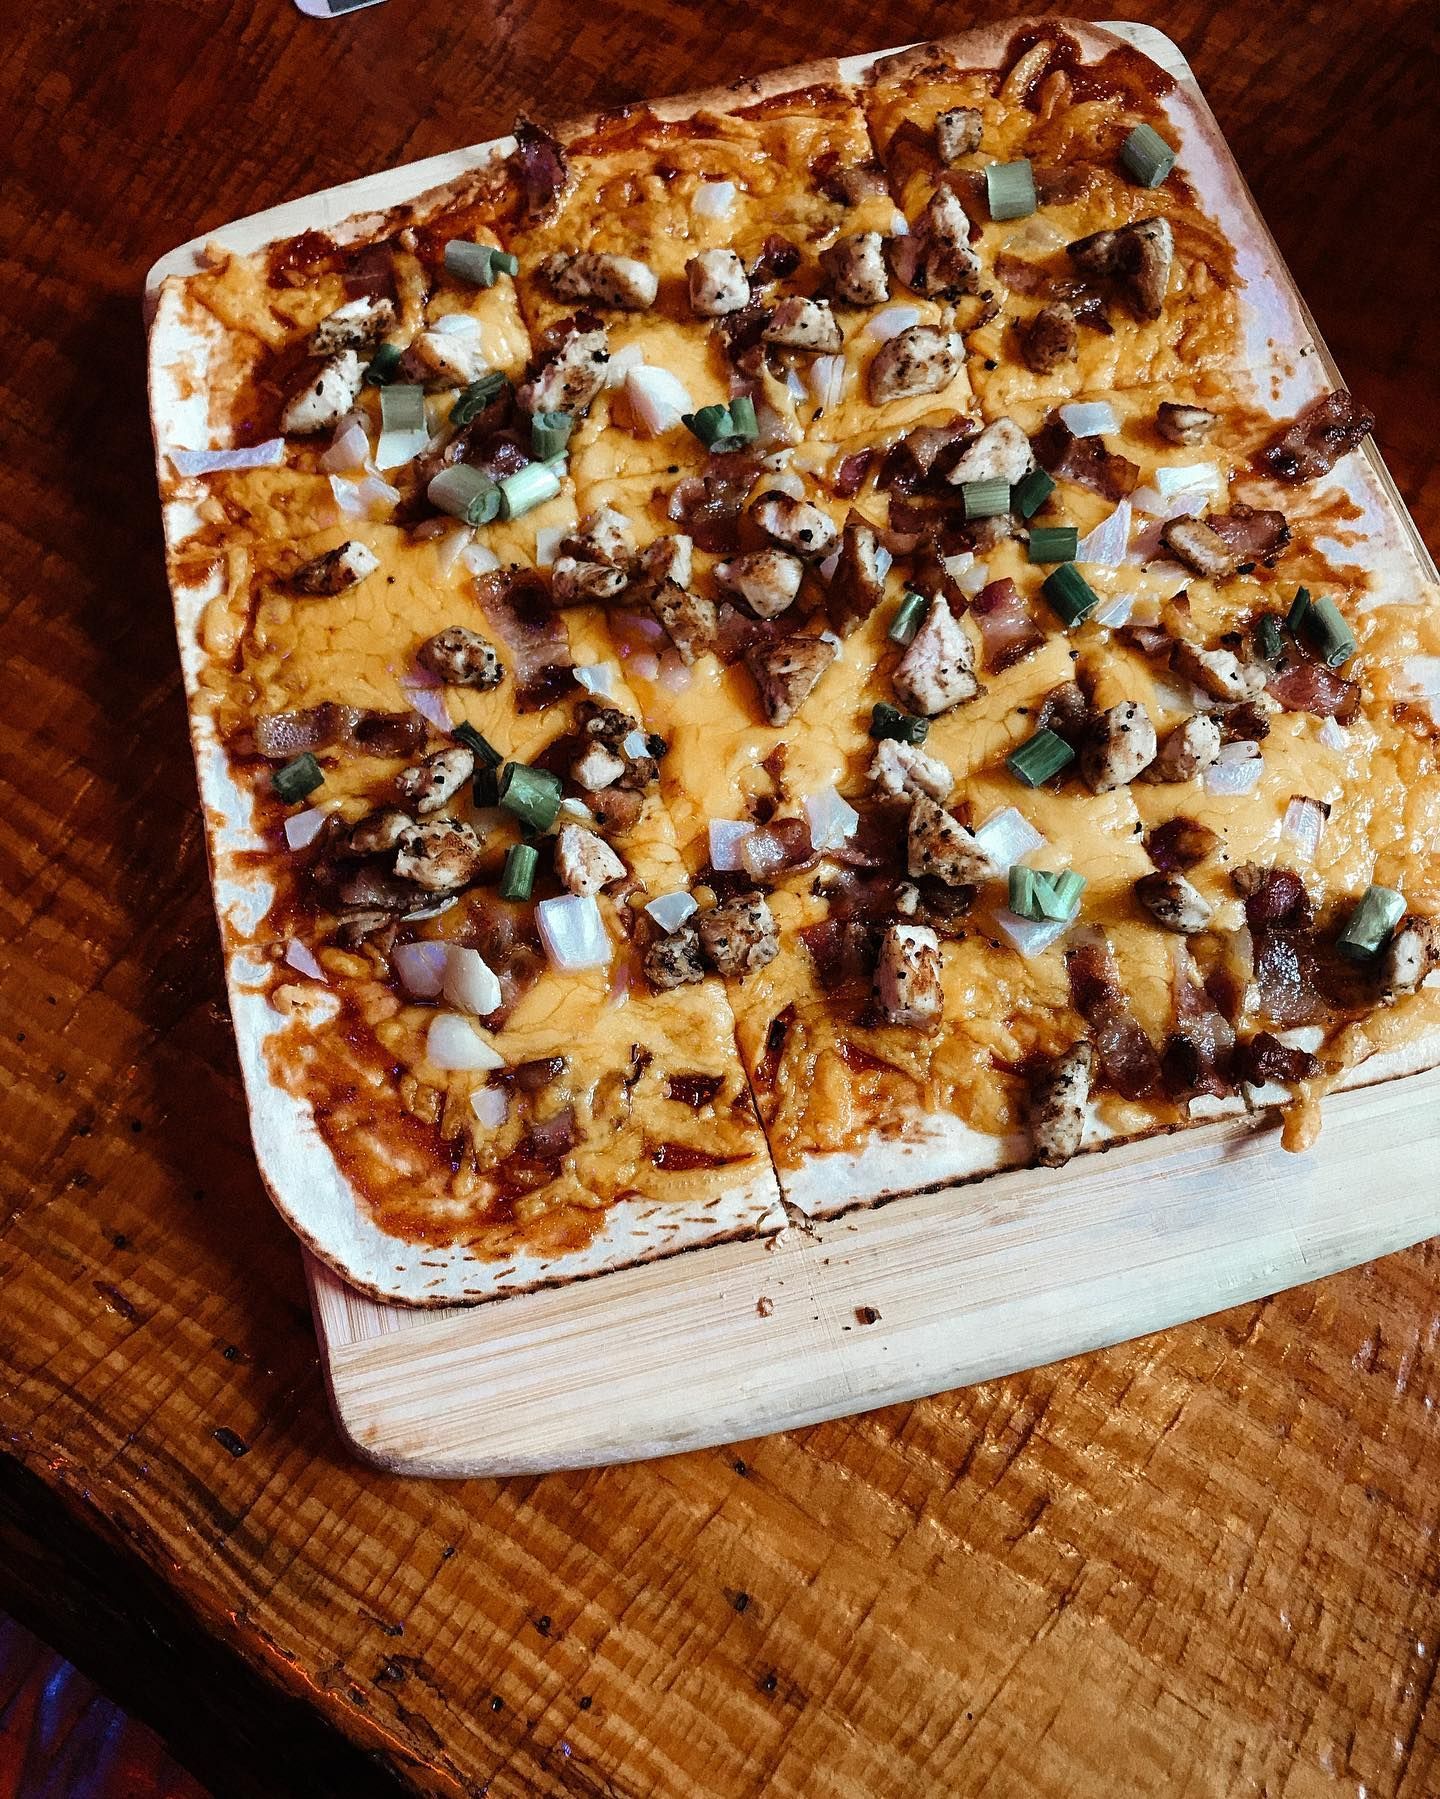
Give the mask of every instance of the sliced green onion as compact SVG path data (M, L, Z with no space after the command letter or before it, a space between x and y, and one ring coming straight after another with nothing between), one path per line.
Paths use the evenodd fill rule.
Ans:
M1285 621L1285 628L1293 635L1298 635L1311 608L1311 597L1308 589L1302 586L1297 591Z
M1084 877L1071 870L1055 872L1035 870L1016 864L1010 868L1008 876L1008 905L1012 913L1031 922L1067 922L1075 916L1085 884Z
M1405 898L1395 890L1372 884L1350 917L1337 940L1336 947L1340 954L1355 962L1369 960L1379 953L1406 912Z
M560 493L562 484L560 473L554 460L532 462L499 483L500 501L500 517L513 519L546 502ZM556 459L562 467L564 459Z
M1304 629L1327 664L1334 669L1341 666L1355 654L1358 643L1334 601L1330 596L1323 596L1313 602L1304 620Z
M432 478L427 487L427 497L436 508L475 526L490 523L501 515L502 497L500 489L491 478L472 466L461 463L445 468Z
M753 400L747 395L736 395L728 405L716 404L705 406L695 413L682 415L682 422L708 450L718 453L734 451L755 440L758 435L758 425Z
M1044 469L1037 466L1028 471L1014 487L1012 494L1012 509L1027 521L1043 506L1055 489L1055 481Z
M490 808L499 805L497 766L487 763L477 762L472 783L472 796L474 805L478 808Z
M497 769L503 761L503 756L478 730L467 721L456 726L452 734L457 740L470 749L476 758L477 764Z
M1030 527L1028 543L1028 555L1030 563L1053 564L1073 562L1078 548L1078 529L1073 526Z
M1004 515L1010 511L1011 497L1010 483L1001 476L962 483L961 491L965 520L971 521Z
M915 745L923 743L928 733L929 723L927 718L907 713L885 702L876 702L873 708L869 735L876 740L889 738Z
M904 593L887 632L888 641L898 645L907 645L913 641L929 605L928 597L911 589Z
M1038 908L1035 895L1035 871L1018 863L1011 866L1008 872L1008 907L1018 917L1038 922L1042 915Z
M563 454L569 441L574 421L570 414L564 411L534 413L531 418L531 438L532 454L542 462Z
M499 397L508 384L506 375L498 372L490 372L462 389L451 408L449 423L457 427L467 425Z
M1175 165L1176 153L1166 140L1147 123L1141 123L1132 130L1121 147L1120 158L1123 167L1137 184L1146 188L1155 188L1165 180Z
M1078 910L1080 898L1086 884L1085 877L1073 870L1064 870L1048 875L1048 883L1052 891L1054 908L1048 915L1056 921L1072 919Z
M400 365L404 352L401 346L391 342L384 342L377 347L365 371L364 380L366 384L382 387L392 380Z
M990 215L993 220L1000 221L1025 217L1035 212L1038 203L1031 165L1026 158L1012 162L988 164L985 171Z
M381 431L375 454L376 467L384 472L408 462L427 446L430 436L426 421L424 388L417 385L396 383L381 388Z
M1080 574L1075 564L1065 563L1057 567L1042 583L1042 591L1051 606L1067 627L1072 627L1084 620L1099 603L1099 597Z
M517 257L495 247L457 239L446 242L444 253L444 265L447 273L481 287L492 287L498 274L517 275L519 266Z
M1256 648L1260 659L1273 665L1278 662L1283 652L1283 639L1279 620L1275 614L1266 612L1256 620L1255 634Z
M296 804L325 782L324 773L313 754L306 752L272 772L272 787L285 804Z
M557 816L562 795L561 779L548 771L513 762L506 765L500 776L498 784L498 802L532 830L542 832L548 830Z
M531 895L539 859L538 851L533 845L524 843L511 846L506 855L499 889L501 897L508 900L527 900Z
M1075 760L1076 751L1062 738L1047 727L1035 733L1006 757L1006 764L1012 774L1026 786L1034 788L1042 785Z

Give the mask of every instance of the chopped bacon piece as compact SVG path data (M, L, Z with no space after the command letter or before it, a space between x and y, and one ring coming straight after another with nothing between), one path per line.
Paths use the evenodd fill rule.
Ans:
M710 457L705 474L681 481L673 492L668 508L670 517L683 526L699 549L711 554L730 554L739 548L739 518L758 471L755 459L733 453Z
M725 1081L723 1075L696 1073L685 1073L666 1077L667 1097L685 1104L698 1111L712 1102Z
M857 918L844 919L831 917L813 925L802 927L798 933L815 963L821 986L828 990L847 980L869 977L873 972L880 945L880 927Z
M548 590L542 577L530 570L513 570L479 577L476 582L477 597L499 637L510 652L510 664L514 672L516 704L521 711L535 711L574 689L576 683L570 658L566 626L550 606Z
M949 463L976 433L976 424L962 415L941 426L919 426L900 439L886 453L877 482L878 487L896 494L911 495L933 479L943 476Z
M1318 717L1335 717L1341 724L1350 722L1358 709L1361 690L1358 682L1350 680L1320 660L1302 655L1290 661L1270 675L1267 681L1267 690L1286 711L1306 711Z
M1086 942L1067 952L1066 959L1073 1006L1087 1021L1105 1079L1123 1097L1134 1100L1153 1095L1161 1084L1160 1062L1152 1042L1127 1006L1111 947L1102 937L1098 941Z
M1201 822L1181 815L1177 816L1154 828L1144 837L1145 848L1158 869L1166 873L1186 872L1199 864L1213 851L1219 841L1218 834Z
M393 714L325 702L314 707L257 717L253 733L256 750L268 759L285 761L305 752L341 746L377 756L407 756L417 751L425 739L424 722L414 713Z
M534 1123L513 1152L524 1158L539 1161L557 1161L576 1145L578 1138L574 1108L568 1107L548 1118Z
M527 219L534 224L553 216L568 179L568 167L564 149L554 137L523 115L517 119L514 130L516 148L510 159L510 168L521 188Z
M1140 468L1125 457L1108 450L1100 436L1076 437L1058 416L1047 422L1031 441L1035 457L1052 476L1071 480L1112 501L1117 501L1131 493L1139 482Z
M1086 737L1095 718L1088 696L1076 681L1068 681L1046 692L1035 717L1035 730L1051 730L1074 748Z
M1024 597L1012 579L1006 578L987 584L971 602L970 611L981 633L984 669L990 673L998 673L1022 659L1044 643L1046 635L1037 622Z
M1313 906L1302 879L1295 871L1282 867L1267 868L1253 863L1244 863L1232 870L1232 883L1244 898L1247 921L1253 928L1267 926L1285 929L1306 929L1313 923Z
M754 1069L751 1079L752 1085L757 1092L768 1092L773 1089L787 1040L795 1022L795 1007L793 1003L788 1005L771 1021L766 1034L764 1050Z
M1313 1022L1324 1015L1326 1008L1318 989L1319 967L1314 944L1308 932L1264 927L1252 929L1254 949L1254 973L1263 1012L1271 1021L1283 1028Z
M1235 1055L1236 1078L1248 1084L1260 1086L1272 1081L1287 1084L1313 1077L1321 1070L1317 1058L1306 1050L1285 1044L1270 1032L1260 1032L1252 1038L1237 1045Z
M1161 1065L1167 1094L1174 1099L1190 1100L1203 1094L1222 1096L1230 1091L1229 1068L1234 1046L1234 1030L1216 1007L1201 982L1187 947L1177 942L1174 954L1174 1025L1162 1052Z
M831 489L838 497L846 499L853 498L863 484L875 454L873 450L867 449L843 457L830 480Z
M752 303L734 312L717 318L714 323L713 335L719 342L725 357L733 364L739 364L748 354L760 351L773 309L758 302Z
M858 868L900 868L904 863L908 809L904 803L899 804L861 800L855 804L861 819L854 833L828 853L832 859Z
M1328 393L1311 402L1292 423L1279 433L1259 454L1258 461L1263 470L1279 480L1294 483L1309 481L1328 473L1340 458L1354 449L1374 428L1374 415L1345 390Z
M755 285L786 279L799 268L803 253L792 241L779 234L770 234L763 240L760 253L748 270L750 281Z
M1263 510L1237 504L1227 513L1208 513L1204 521L1226 546L1239 563L1272 565L1292 536L1285 515L1277 510Z

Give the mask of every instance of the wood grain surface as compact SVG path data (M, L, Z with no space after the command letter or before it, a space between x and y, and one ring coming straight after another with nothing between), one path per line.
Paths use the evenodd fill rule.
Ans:
M0 840L5 936L0 1055L0 1602L26 1585L28 1621L69 1625L62 1648L96 1661L165 1619L147 1709L169 1727L233 1693L230 1773L203 1772L218 1792L357 1794L353 1759L292 1766L283 1734L297 1699L413 1791L489 1795L1174 1795L1428 1799L1440 1789L1440 1710L1431 1700L1440 1635L1439 1252L1434 1245L1138 1344L925 1402L724 1450L574 1476L428 1485L365 1472L343 1455L326 1416L296 1249L263 1197L250 1156L205 881L145 430L138 289L151 260L194 230L379 166L493 135L522 101L588 107L1004 16L1005 8L780 0L462 6L397 0L331 24L303 20L288 0L62 0L12 11L0 80L11 170L3 195L4 459ZM1136 7L1186 50L1351 386L1377 411L1386 456L1432 544L1440 524L1433 188L1439 64L1432 7L1387 0L1280 10L1183 0Z

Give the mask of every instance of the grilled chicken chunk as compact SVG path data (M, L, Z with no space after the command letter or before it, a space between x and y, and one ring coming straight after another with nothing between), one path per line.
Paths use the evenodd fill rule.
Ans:
M1440 917L1411 914L1403 918L1392 937L1383 961L1381 983L1385 997L1391 998L1417 991L1431 972L1440 967Z
M671 534L657 537L637 557L638 576L643 582L657 585L668 580L683 588L690 586L693 572L693 540L686 534Z
M786 725L836 657L836 645L828 639L797 634L753 646L746 651L744 659L756 682L767 721L773 726Z
M654 988L666 990L701 981L705 974L699 934L693 927L684 927L674 932L660 937L649 945L642 959L643 973Z
M651 610L664 627L683 662L689 665L714 645L718 624L718 609L713 601L678 585L674 580L665 579L650 597Z
M887 340L874 355L868 369L868 389L871 402L877 405L938 392L950 385L962 366L964 349L961 335L926 325L914 325Z
M404 770L396 780L399 796L411 804L416 814L423 817L438 811L472 777L474 770L474 755L467 747L457 746L432 753L419 766Z
M503 676L503 668L494 646L482 635L464 626L455 625L446 628L423 643L417 653L417 660L421 666L447 684L488 690L498 686Z
M1076 314L1068 302L1058 301L1043 306L1027 321L1016 325L1025 362L1032 371L1043 375L1051 372L1063 363L1075 360L1078 354L1079 333Z
M525 412L565 411L578 415L586 409L606 383L610 355L606 330L602 327L572 332L552 355L545 360L536 375L518 389L517 400Z
M579 825L565 825L556 838L555 865L557 876L571 894L586 897L596 895L610 882L623 879L626 873L625 864L602 838Z
M1069 1161L1081 1146L1094 1065L1094 1052L1088 1041L1082 1040L1051 1059L1033 1079L1029 1097L1028 1118L1037 1161L1046 1166L1057 1167Z
M716 971L728 977L741 978L771 962L779 952L778 931L766 899L759 892L739 896L700 915L697 925L702 953Z
M1190 447L1204 443L1218 421L1219 414L1197 406L1170 402L1161 402L1157 410L1156 424L1160 435L1173 444Z
M935 190L910 234L892 238L889 245L891 264L899 278L916 292L942 299L953 299L979 290L982 272L979 258L970 241L970 220L957 196L948 186Z
M1135 883L1135 895L1162 927L1173 932L1188 935L1204 930L1214 916L1214 909L1198 890L1182 874L1157 872L1140 878Z
M450 892L466 885L478 877L483 853L480 841L471 827L456 819L440 818L418 826L401 840L395 860L395 874L432 893Z
M1015 484L1034 466L1034 457L1028 437L1013 419L1002 416L983 428L968 446L945 478L950 485L960 485L973 481L1002 478Z
M1221 731L1216 721L1209 714L1197 713L1171 729L1167 734L1154 760L1143 772L1146 779L1157 782L1174 783L1189 781L1214 763L1221 748Z
M766 342L778 347L810 352L837 353L843 348L843 336L828 301L789 296L777 304L762 334Z
M296 591L315 596L333 596L363 580L380 567L380 559L364 545L354 540L350 540L299 567L290 578L290 584Z
M827 513L810 501L779 493L767 493L760 496L751 509L751 515L762 531L783 547L802 559L823 559L836 545L840 531Z
M732 248L714 248L701 251L687 261L686 270L691 310L703 317L718 317L740 310L750 302L752 290L743 261Z
M741 596L760 618L775 617L791 605L798 594L805 567L798 557L779 550L764 550L730 559L715 566L715 576L722 585Z
M368 814L353 826L349 834L348 848L354 855L369 855L384 854L396 849L408 833L415 830L415 821L405 812L398 808L385 807Z
M1161 541L1174 557L1199 575L1214 580L1224 580L1236 572L1238 558L1214 529L1199 518L1176 518L1167 522L1161 532Z
M346 348L331 357L309 379L303 388L289 400L281 416L281 431L288 436L314 435L333 428L352 407L361 390L363 375L359 359L354 349Z
M820 254L820 262L831 278L837 299L850 305L867 306L882 304L889 298L889 273L885 262L882 237L879 232L870 231L842 238Z
M975 696L980 688L974 672L974 653L970 640L942 596L934 597L922 623L897 666L893 678L895 692L907 710L932 718Z
M961 825L934 800L920 792L912 801L907 832L907 871L913 877L933 876L950 886L970 885L995 878L1000 871L993 860L969 829Z
M1170 657L1173 669L1215 698L1235 702L1253 699L1265 688L1266 672L1256 664L1244 663L1230 651L1221 647L1206 649L1185 641L1176 644Z
M979 148L983 130L983 118L979 109L968 107L954 107L941 112L936 119L935 130L937 151L941 162L948 166Z
M941 1015L943 1004L941 951L936 933L926 926L907 923L892 923L884 929L874 979L876 994L887 1021L891 1024L922 1027L935 1023Z
M603 306L624 310L643 311L653 306L658 295L658 277L648 264L638 259L622 255L584 251L572 254L555 253L541 260L539 271L557 294L565 298L594 301Z
M311 334L308 347L312 355L329 356L342 349L368 349L379 341L395 324L396 316L394 304L390 299L376 296L362 296L347 302L325 317Z
M1161 315L1173 256L1173 231L1167 219L1151 216L1115 230L1100 231L1068 245L1068 255L1086 273L1112 278L1139 319L1155 319Z
M592 792L597 792L613 785L625 774L627 765L624 759L600 742L592 742L571 766L571 775L580 786Z
M1126 700L1097 715L1079 759L1080 774L1095 793L1102 793L1130 783L1153 761L1157 752L1157 741L1154 726L1142 706Z
M916 746L893 739L882 739L877 745L869 770L869 778L878 797L890 799L911 798L919 792L940 803L947 799L954 785L952 773L946 764L928 755Z

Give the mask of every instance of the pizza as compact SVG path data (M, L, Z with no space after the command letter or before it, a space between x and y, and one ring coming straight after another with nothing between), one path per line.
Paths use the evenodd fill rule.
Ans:
M1440 646L1435 590L1364 442L1374 420L1326 371L1287 279L1200 100L1107 30L1050 21L983 32L564 124L524 119L447 183L380 211L208 255L161 287L152 329L152 395L173 587L233 999L262 1170L276 1200L321 1257L369 1291L419 1304L489 1297L976 1176L1218 1116L1281 1105L1287 1146L1311 1145L1327 1088L1429 1064L1440 1038L1440 758L1431 706Z

